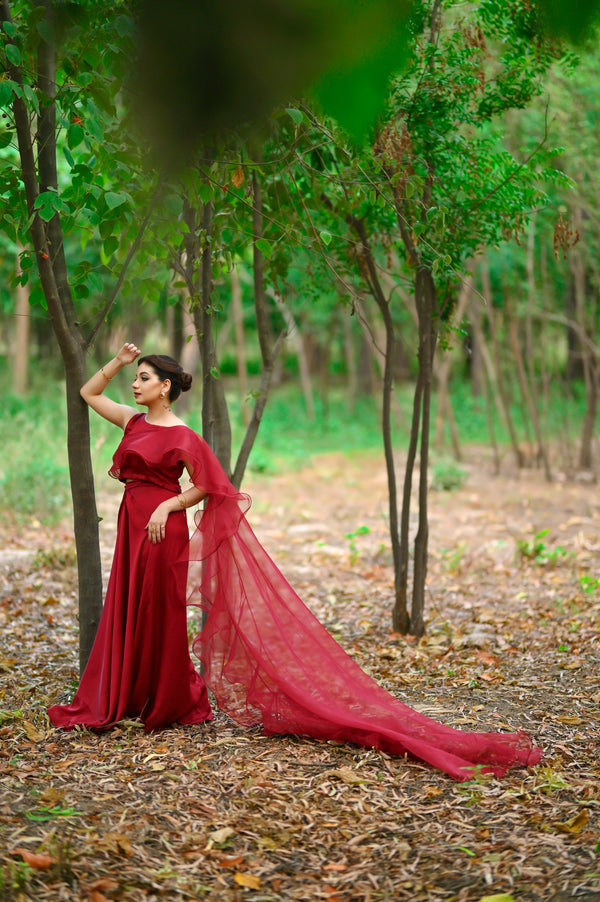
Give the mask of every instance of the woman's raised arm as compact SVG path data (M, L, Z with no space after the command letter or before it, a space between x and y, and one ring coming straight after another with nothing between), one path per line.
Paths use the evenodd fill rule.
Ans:
M81 396L91 408L107 420L124 429L130 419L136 412L135 408L115 402L103 395L105 389L111 379L125 366L134 362L141 352L133 343L126 343L114 358L107 363L86 382L80 389Z

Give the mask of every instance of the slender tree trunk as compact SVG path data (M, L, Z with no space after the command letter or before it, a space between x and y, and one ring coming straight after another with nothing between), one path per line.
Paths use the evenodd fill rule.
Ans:
M46 96L41 108L37 129L39 180L31 137L27 108L21 97L14 97L13 109L23 180L30 219L30 234L50 318L64 364L67 390L68 448L79 580L80 666L85 666L94 639L102 606L102 587L97 513L90 453L88 408L79 396L79 389L85 380L85 343L75 313L68 283L60 220L57 215L46 225L35 211L35 202L41 187L57 190L55 101L56 89L53 43L40 37L38 56L38 88ZM9 64L8 76L22 88L22 77L18 67ZM4 23L11 20L8 0L2 0L0 14ZM47 23L52 28L51 8L44 5Z
M12 379L13 391L18 395L25 395L28 386L30 319L29 297L30 293L29 284L21 285L20 282L17 286L16 315L16 332L13 352L12 371ZM17 255L17 275L21 274L19 259Z
M343 318L344 340L344 356L347 376L346 381L346 388L347 410L350 415L354 412L358 394L358 369L357 364L354 333L352 316L344 309L342 311Z
M593 442L598 405L598 398L600 374L599 367L590 361L586 383L586 408L583 421L581 436L581 443L579 459L579 470L589 471L593 470Z
M567 341L567 352L566 377L568 381L582 380L584 378L582 356L582 347L579 332L575 324L577 320L577 311L575 278L572 268L567 286L565 302L567 323L566 327Z
M579 338L580 356L586 393L586 408L582 424L579 459L579 469L588 471L593 469L593 440L598 402L598 381L599 377L597 357L590 341L590 333L589 323L596 323L595 303L588 314L587 307L590 302L584 260L577 247L571 255L571 269L573 276L575 307L575 318Z
M247 428L250 420L250 411L247 404L248 392L248 379L242 301L241 285L238 271L234 267L230 272L231 286L231 300L233 311L235 334L236 356L237 371L241 413L244 424Z
M307 419L312 422L316 419L316 414L309 362L302 334L291 312L280 297L274 295L275 302L285 322L287 341L297 355L300 378L300 382L306 409Z
M443 448L444 440L444 424L447 420L450 431L453 450L455 458L460 461L461 457L460 441L453 411L449 387L449 377L452 361L451 351L446 350L438 359L434 370L437 384L438 406L435 425L435 445ZM464 281L460 289L457 304L453 316L453 321L460 325L464 317L471 291L473 278L470 274Z
M280 349L286 336L284 329L274 341L268 313L267 298L264 285L264 260L258 243L263 235L262 189L258 174L253 171L253 263L255 316L262 362L261 380L258 394L253 409L251 418L238 454L232 478L233 483L238 489L242 482L252 448L256 439L270 390Z
M470 369L471 390L475 399L484 393L486 376L485 371L485 366L479 341L482 334L482 301L472 293L469 304L469 320L471 324L471 341L470 352L471 356Z
M472 306L477 308L475 314L471 316L474 338L477 345L482 363L482 376L480 383L484 394L486 411L486 417L493 455L495 475L500 473L500 454L495 430L492 403L492 399L498 414L501 418L503 413L498 394L497 380L492 361L484 336L480 311L479 301L473 297Z
M434 316L436 305L436 290L430 270L424 267L419 267L415 283L415 296L419 318L419 365L422 399L419 486L419 513L418 528L414 545L413 591L410 621L410 631L413 635L422 636L425 630L424 617L429 527L428 520L428 477L431 394L433 375L433 363L437 338Z
M491 290L487 265L482 265L482 275L484 292L487 302L486 310L493 350L496 374L496 383L501 402L504 415L517 465L520 470L525 464L522 450L519 443L510 407L510 400L505 384L502 366L502 359L495 312L492 301Z
M390 536L395 579L395 600L392 619L394 630L404 634L408 632L409 620L406 599L406 593L402 594L401 578L403 562L401 555L396 474L391 429L391 421L395 341L394 326L388 299L385 296L380 282L363 221L350 215L348 222L359 240L358 254L362 273L381 314L385 329L385 349L383 365L382 404L381 424L387 473L390 529Z
M547 481L551 481L552 477L546 447L542 436L538 410L533 399L531 387L529 383L518 338L516 323L511 306L507 302L507 311L509 331L518 380L523 400L527 410L533 428L537 443L536 458L542 461Z
M202 416L203 436L213 450L227 475L231 478L231 429L223 383L219 371L214 339L214 315L212 303L212 257L211 240L213 221L213 210L212 203L206 203L203 207L201 225L202 231L206 238L201 256L200 291L200 306L195 306L193 310L194 319L199 336L202 366L203 382Z

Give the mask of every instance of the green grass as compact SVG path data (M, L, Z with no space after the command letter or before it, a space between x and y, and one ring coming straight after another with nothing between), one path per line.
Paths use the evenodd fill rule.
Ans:
M0 412L0 431L3 437L0 476L1 517L5 522L35 519L49 525L71 514L66 443L66 408L63 385L59 382L39 383L28 398L18 398L7 392L8 376L0 370L0 387L5 401ZM349 410L344 392L340 389L331 391L326 403L315 397L316 414L314 420L308 420L304 399L294 384L274 391L268 402L249 464L250 471L277 472L309 464L315 455L331 452L383 452L378 401L363 397ZM483 445L490 444L484 401L472 397L468 383L454 382L452 400L461 443ZM548 400L546 435L563 437L579 433L584 406L581 390L566 399L557 389L555 395ZM99 484L110 465L113 452L120 438L120 430L92 414L91 419L91 442L94 470ZM394 400L394 447L400 451L406 449L412 405L412 384L397 389ZM452 489L461 483L463 474L449 459L449 442L445 451L432 453L432 475L443 489ZM244 432L239 398L232 392L229 399L233 434L233 456L235 460ZM192 428L201 431L200 393L191 392L191 405L182 415ZM131 404L127 379L111 384L111 396ZM527 428L517 407L514 412L516 427L523 442L528 440ZM508 444L508 434L503 422L495 422L496 439L502 444ZM435 398L431 425L435 422Z

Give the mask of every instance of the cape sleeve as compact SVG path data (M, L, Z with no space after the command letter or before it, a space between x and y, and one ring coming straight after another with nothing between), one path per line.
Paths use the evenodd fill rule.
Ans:
M477 767L501 776L511 764L530 765L538 762L542 753L525 733L467 733L439 723L414 710L378 686L336 642L297 595L255 536L245 517L251 500L231 486L209 446L193 432L183 457L195 485L208 493L207 503L199 515L189 546L188 603L201 606L208 614L202 632L194 639L193 650L204 663L204 678L222 710L243 725L262 724L267 733L291 733L378 748L395 755L408 754L432 764L459 780L470 779Z

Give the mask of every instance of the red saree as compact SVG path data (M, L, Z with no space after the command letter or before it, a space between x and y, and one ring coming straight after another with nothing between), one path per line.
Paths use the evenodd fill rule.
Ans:
M222 709L242 725L262 724L266 733L292 733L380 748L390 754L415 756L462 781L471 778L475 766L500 777L510 765L535 765L542 755L526 734L468 733L441 724L411 709L379 686L340 647L299 598L260 544L244 517L251 500L233 488L206 442L185 426L164 427L148 424L142 414L129 421L110 473L127 482L119 517L119 530L105 606L94 647L73 704L49 709L54 725L69 728L78 723L102 730L126 715L140 716L148 730L174 723L195 723L211 718L206 691L189 658L185 620L185 585L187 579L188 603L199 605L209 614L204 628L192 646L205 665L204 679ZM205 509L197 515L197 528L187 545L184 515L170 514L164 542L152 547L143 530L151 512L168 493L175 493L185 465L197 487L209 494Z

